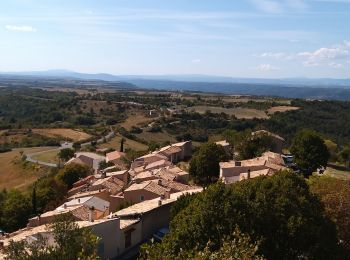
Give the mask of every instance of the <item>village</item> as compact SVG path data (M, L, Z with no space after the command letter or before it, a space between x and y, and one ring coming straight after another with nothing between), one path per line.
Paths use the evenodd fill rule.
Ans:
M16 241L25 240L30 243L36 241L39 236L46 238L48 244L54 244L54 240L46 225L52 223L60 214L71 213L79 227L89 227L95 235L101 239L99 243L98 254L102 259L127 259L131 256L137 255L140 245L155 238L160 240L168 232L171 206L183 195L203 192L203 187L193 184L189 173L183 169L181 162L187 162L192 158L193 149L191 141L184 141L166 146L135 159L128 168L123 159L125 153L118 151L107 152L105 156L90 152L76 152L73 158L66 162L66 165L74 163L88 166L93 174L81 179L74 183L72 188L68 190L66 202L55 209L29 219L27 227L10 234L3 234L0 238L0 248L5 249L12 240ZM264 175L269 176L291 166L290 157L282 154L284 138L263 130L252 133L252 136L263 134L269 136L273 142L273 149L264 153L259 157L247 160L234 160L234 151L230 143L225 140L214 143L222 147L232 160L220 163L220 181L227 185L244 180ZM113 165L100 170L98 169L102 161Z

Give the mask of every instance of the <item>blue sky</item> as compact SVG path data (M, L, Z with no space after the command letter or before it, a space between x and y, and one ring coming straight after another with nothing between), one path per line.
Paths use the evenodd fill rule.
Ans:
M350 77L350 0L151 0L0 0L0 71L16 71L64 69L90 73L104 72L122 75L131 74L159 75L164 74L195 74L218 75L237 77L262 77L267 78L290 77L330 77L339 78Z

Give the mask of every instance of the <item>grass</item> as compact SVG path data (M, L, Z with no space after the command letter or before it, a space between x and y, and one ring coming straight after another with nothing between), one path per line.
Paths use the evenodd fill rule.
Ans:
M161 132L151 132L143 131L142 133L137 135L137 137L138 137L145 140L149 142L152 141L157 143L168 142L174 143L177 142L175 138L171 135L165 131Z
M125 128L125 129L129 130L133 127L131 126L139 126L143 124L147 124L153 121L154 119L146 117L144 114L138 113L132 113L134 114L129 114L127 120L126 118L125 122L121 123L120 126Z
M332 177L344 180L350 180L350 171L339 168L338 169L331 167L328 166L324 174L329 176Z
M268 109L267 113L269 114L273 114L277 112L281 112L294 111L300 109L299 107L287 106L276 106L274 107L270 107L272 108Z
M55 150L57 149L53 150L48 150L50 151L40 153L32 156L32 159L45 162L52 163L58 163L58 156L59 150Z
M43 128L45 129L32 129L33 132L44 136L51 137L62 137L73 140L74 141L80 141L85 140L91 137L92 136L84 132L77 130L65 128L51 128L53 129L47 128Z
M48 172L49 169L46 167L34 164L27 162L23 162L20 160L21 156L20 151L23 151L24 154L26 154L43 151L51 148L47 147L42 147L38 148L28 148L18 149L8 152L0 154L0 166L1 164L0 173L0 189L8 189L15 188L23 191L25 190L42 175Z
M241 108L233 108L231 109L219 107L203 106L196 106L189 108L190 112L192 110L199 113L204 113L208 110L209 110L213 113L225 113L229 115L234 115L236 118L241 119L251 119L255 118L262 119L268 119L268 118L267 114L263 111L255 109Z
M124 138L126 140L124 144L124 149L128 149L127 148L137 151L143 151L148 150L148 146L130 139ZM108 142L100 145L100 148L112 148L116 150L119 150L120 148L120 144L122 137L119 135L117 135Z

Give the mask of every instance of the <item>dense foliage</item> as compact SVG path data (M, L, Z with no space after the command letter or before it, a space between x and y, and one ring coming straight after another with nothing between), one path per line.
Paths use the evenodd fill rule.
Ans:
M316 132L308 130L303 130L298 132L293 141L290 151L294 156L294 160L297 165L305 172L309 174L315 171L320 167L326 167L330 156L328 149L323 140Z
M59 180L66 184L69 189L72 188L72 185L81 178L83 178L90 174L91 172L90 168L86 165L83 165L74 163L70 163L58 172L57 176L56 176L58 180Z
M309 192L308 186L302 178L292 173L282 172L269 177L261 177L251 180L243 181L227 187L221 184L212 185L202 193L192 196L190 203L181 210L175 215L170 224L170 233L161 244L157 244L148 249L150 255L162 255L169 258L176 257L183 251L203 251L209 244L211 253L219 250L222 245L222 238L232 233L237 227L244 233L248 234L254 242L261 241L257 253L264 256L268 259L295 259L299 258L316 259L337 259L339 251L336 235L335 227L329 219L324 217L322 205L315 195Z
M313 177L310 181L310 187L311 191L319 196L325 207L325 212L328 217L336 224L339 239L344 246L347 250L350 256L350 193L350 182L329 177L324 176L322 177Z
M189 173L196 183L204 185L207 185L214 182L218 180L220 168L219 167L219 163L225 161L229 160L229 155L225 151L222 146L218 145L214 143L208 143L201 146L199 150L195 153L190 162Z

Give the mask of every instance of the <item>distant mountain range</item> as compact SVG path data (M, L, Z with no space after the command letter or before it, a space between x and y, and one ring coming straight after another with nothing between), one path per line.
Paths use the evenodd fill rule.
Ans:
M195 82L208 83L234 83L257 84L282 85L286 86L315 87L337 87L350 88L350 78L346 79L322 78L282 78L278 79L258 78L240 78L219 76L197 75L116 75L104 73L90 74L86 73L82 73L66 70L48 70L46 71L11 72L2 72L0 74L29 76L46 77L56 77L73 78L91 80L118 81L138 81L142 80L163 81Z
M144 75L115 75L103 73L95 74L80 73L67 70L50 70L43 71L0 73L0 75L15 76L22 76L40 78L58 78L88 80L98 80L112 82L124 82L129 83L141 88L166 90L181 91L194 91L218 93L233 94L261 95L268 96L280 96L290 98L326 99L345 100L350 100L350 79L316 78L287 78L275 79L253 78L239 78L215 76L197 75L153 75L148 76Z

